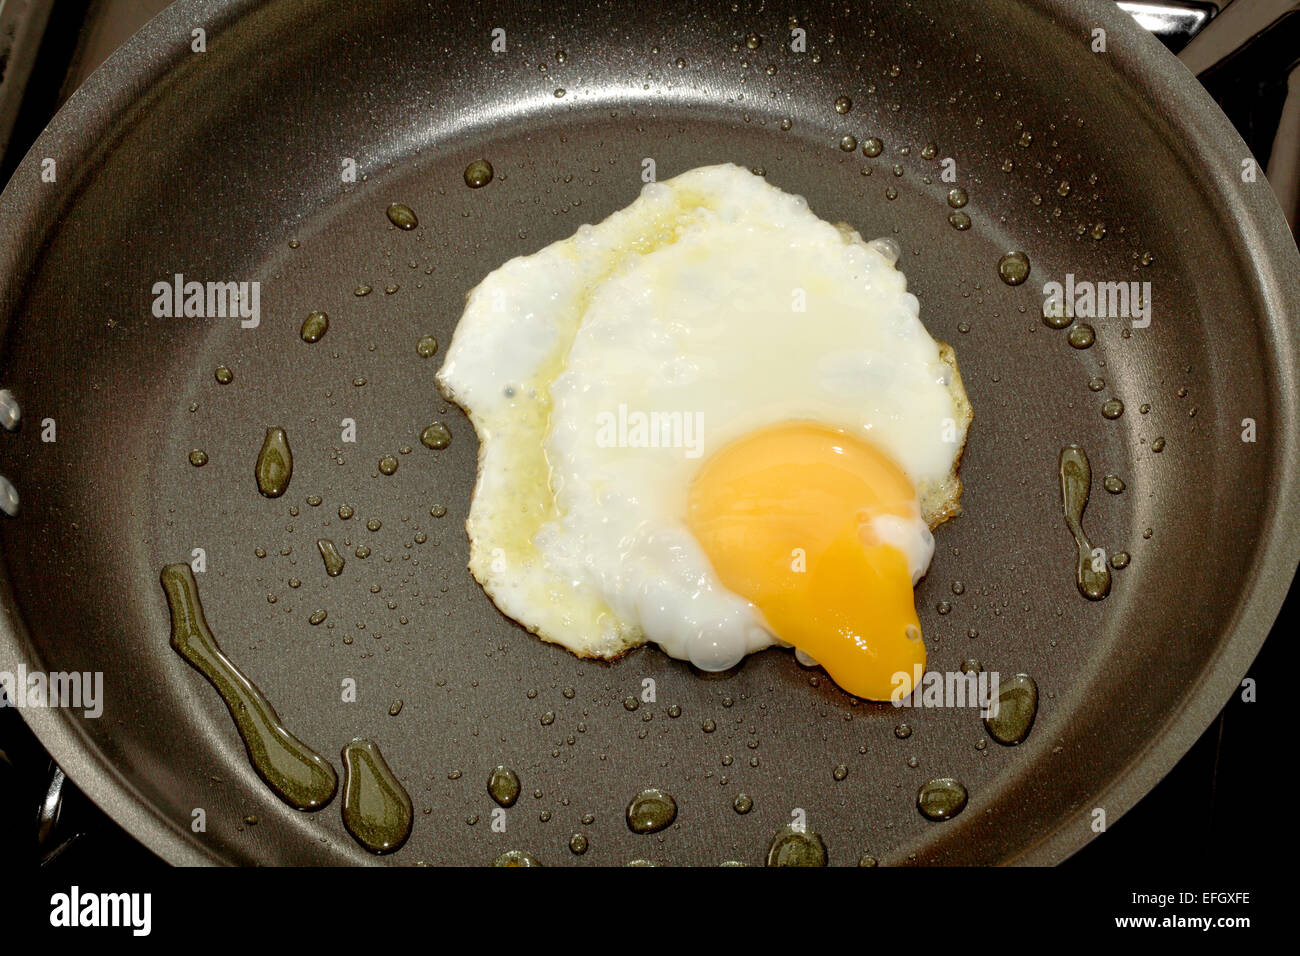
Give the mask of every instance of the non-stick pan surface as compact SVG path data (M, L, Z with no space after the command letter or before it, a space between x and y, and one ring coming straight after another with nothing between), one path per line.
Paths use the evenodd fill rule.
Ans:
M332 760L354 734L376 739L416 804L414 834L390 862L483 863L514 847L553 863L762 861L769 839L801 809L838 865L870 853L885 863L1053 862L1094 838L1095 807L1112 823L1174 763L1227 699L1261 643L1296 565L1297 254L1264 182L1242 182L1243 144L1182 67L1108 2L861 3L800 9L751 4L213 2L175 4L101 68L53 121L0 199L0 381L24 408L20 432L0 437L0 468L21 494L21 515L0 525L5 571L0 670L103 671L105 714L29 709L23 714L71 777L132 832L173 862L339 863L373 861L342 829L338 802L312 815L282 805L255 776L220 698L171 648L159 568L206 550L199 587L216 636L300 737ZM439 359L416 355L420 335L448 343L468 289L508 258L533 251L632 202L648 157L662 179L704 163L742 163L867 236L892 236L931 333L954 345L976 415L963 463L964 514L937 531L938 555L916 594L934 668L953 671L964 661L1035 676L1042 698L1033 735L1015 749L991 743L973 709L910 710L853 700L777 649L710 677L645 647L612 664L581 661L503 619L464 568L477 443L470 425L433 387ZM1152 283L1152 325L1098 319L1096 345L1078 351L1040 320L1043 283L1066 276ZM1059 449L1074 441L1088 450L1095 478L1084 525L1099 547L1132 554L1104 602L1080 597L1056 473ZM261 282L261 323L153 317L153 284L179 273L198 280ZM290 492L275 501L258 496L252 465L267 426L285 427L296 455ZM630 797L647 785L670 790L681 808L675 825L651 837L632 834L622 816ZM955 820L932 824L916 811L917 787L945 775L965 782L971 803ZM497 763L517 770L524 793L495 833L485 781ZM952 227L940 162L953 158L971 229ZM1015 288L998 281L997 259L1012 248L1029 255L1031 280ZM330 579L314 549L319 536L339 541L349 563ZM451 448L429 452L417 436L434 417L450 423ZM309 311L332 316L326 339L308 347L297 334ZM467 189L462 172L481 157L497 171L487 188ZM389 202L409 204L422 225L406 233L384 217ZM883 140L880 157L840 149L843 135ZM1122 495L1100 490L1107 472L1127 482ZM656 701L626 707L653 678ZM1111 397L1127 407L1116 421L1099 413ZM343 418L356 420L356 444L340 441ZM395 475L378 473L383 454L399 456ZM589 838L585 856L569 851L572 833ZM792 51L792 13L808 47Z

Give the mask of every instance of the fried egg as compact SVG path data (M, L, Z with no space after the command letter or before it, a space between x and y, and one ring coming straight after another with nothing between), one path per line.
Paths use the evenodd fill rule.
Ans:
M959 511L958 464L972 416L952 350L928 335L898 264L898 246L890 240L864 241L852 228L820 220L803 200L734 165L718 164L645 186L632 205L541 250L506 262L472 290L436 381L469 415L480 441L477 482L467 522L471 572L502 612L539 636L583 656L610 659L647 640L706 671L719 671L772 644L793 645L851 694L878 701L908 690L926 654L912 593L935 552L931 529Z

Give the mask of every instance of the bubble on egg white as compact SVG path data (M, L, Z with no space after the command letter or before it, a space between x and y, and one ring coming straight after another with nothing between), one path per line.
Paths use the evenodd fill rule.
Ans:
M887 238L880 238L870 241L867 245L878 253L892 265L897 263L901 256L901 247L897 241Z

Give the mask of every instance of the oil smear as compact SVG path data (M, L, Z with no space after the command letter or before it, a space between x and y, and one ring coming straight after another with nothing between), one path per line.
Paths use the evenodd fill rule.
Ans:
M1091 468L1086 454L1080 446L1072 444L1062 449L1059 459L1059 470L1065 519L1077 545L1078 553L1076 583L1081 595L1090 600L1101 600L1110 593L1111 577L1101 550L1095 552L1082 527L1082 517L1089 499L1091 480Z
M1000 744L1007 746L1017 745L1027 739L1036 717L1039 696L1036 682L1028 674L1020 673L1000 683L997 709L984 719L984 724L991 737Z
M338 577L345 568L345 561L334 542L328 539L318 539L317 546L322 558L326 573L331 577Z
M824 843L818 834L805 828L786 826L776 833L770 845L765 864L770 867L827 867L827 853Z
M968 801L968 793L966 787L958 780L951 778L937 778L929 781L920 788L917 795L917 806L922 815L928 819L937 822L949 820L959 814L965 807Z
M263 693L223 654L206 622L193 572L187 563L166 565L159 576L169 605L172 625L171 646L210 682L225 702L235 722L254 770L282 800L300 810L317 810L329 803L337 790L337 776L331 764L288 731Z
M329 326L328 314L322 311L314 311L305 318L300 330L300 337L305 343L312 344L319 342L328 330Z
M494 867L514 868L533 867L538 867L542 866L541 862L531 854L525 851L517 850L510 850L497 857L493 864Z
M508 808L514 805L520 793L520 782L516 772L502 764L493 769L489 777L487 786L489 794L496 803L503 807Z
M389 767L375 742L362 738L355 738L342 749L344 769L343 822L348 832L365 848L376 854L390 853L400 848L410 835L413 819L413 806L409 796Z
M626 810L626 820L630 830L635 833L644 834L657 832L669 826L675 821L678 807L675 800L670 794L655 788L641 790L632 800Z
M274 427L268 429L255 466L255 475L259 491L264 497L273 498L281 496L287 489L291 478L293 466L292 454L289 446L286 431L282 428Z

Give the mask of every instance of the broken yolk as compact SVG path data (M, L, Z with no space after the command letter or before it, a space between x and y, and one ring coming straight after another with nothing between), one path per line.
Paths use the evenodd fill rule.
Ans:
M874 518L890 516L917 521L916 490L895 462L869 442L817 423L791 422L761 429L733 442L708 459L694 478L689 492L687 523L725 587L748 600L762 612L772 633L813 657L845 692L874 701L900 698L910 692L915 673L924 672L925 655L907 559L901 550L878 539L871 526Z

